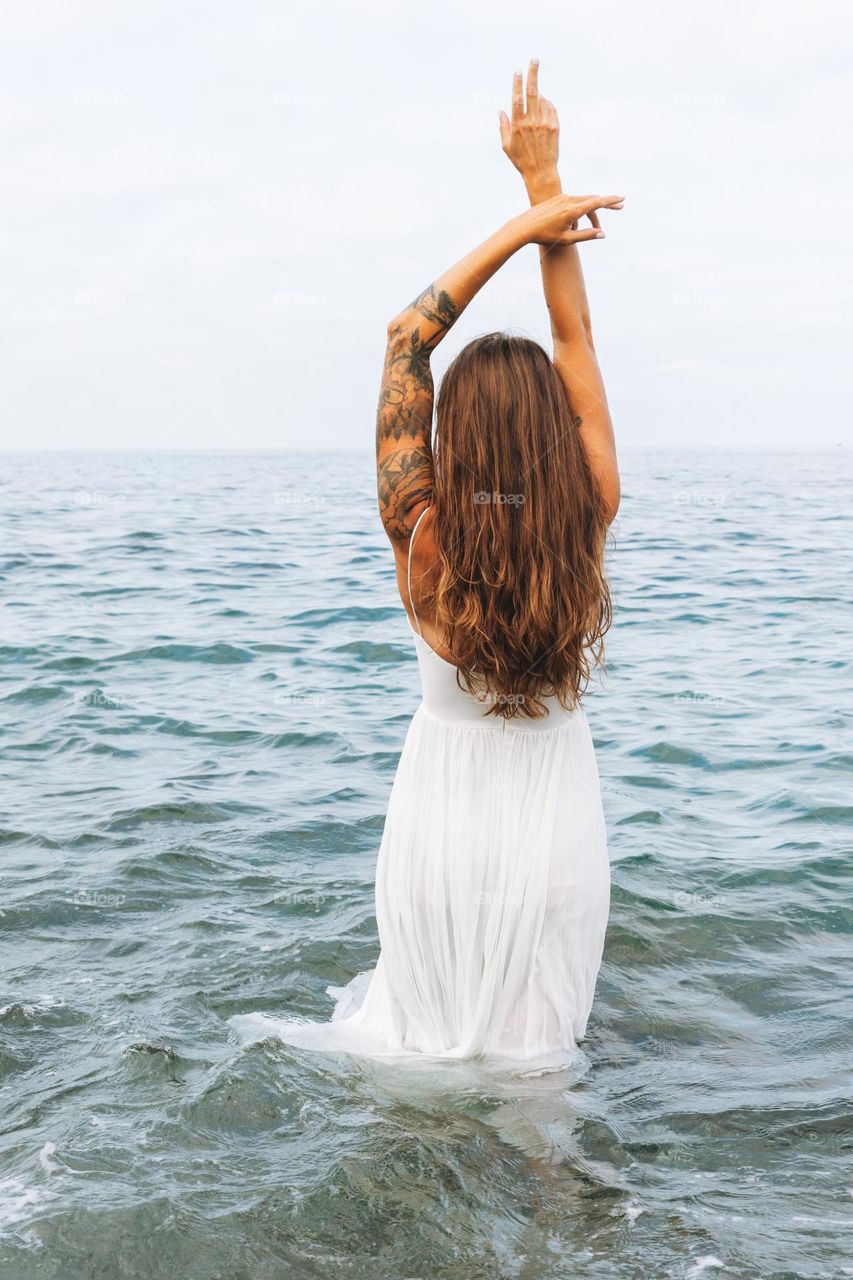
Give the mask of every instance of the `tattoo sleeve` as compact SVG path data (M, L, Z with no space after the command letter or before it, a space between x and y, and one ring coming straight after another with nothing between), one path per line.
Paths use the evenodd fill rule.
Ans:
M376 438L378 494L381 517L389 537L403 540L410 534L409 517L414 507L431 496L433 486L432 433L433 383L430 361L431 352L458 317L459 311L449 294L430 285L401 315L389 331L377 416Z

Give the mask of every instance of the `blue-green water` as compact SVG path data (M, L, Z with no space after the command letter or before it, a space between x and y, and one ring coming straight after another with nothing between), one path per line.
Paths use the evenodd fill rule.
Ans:
M2 962L0 966L0 1274L4 1280L147 1277L217 1280L454 1278L832 1277L851 1274L848 995L849 989L851 609L850 455L634 454L623 459L625 496L610 562L616 606L608 679L586 702L598 752L613 867L613 903L605 959L581 1066L572 1078L487 1079L465 1066L422 1079L268 1042L241 1049L227 1019L252 1010L326 1018L333 1004L325 990L372 966L378 950L371 896L374 862L398 752L418 698L415 656L375 509L370 454L345 455L6 455L2 485Z

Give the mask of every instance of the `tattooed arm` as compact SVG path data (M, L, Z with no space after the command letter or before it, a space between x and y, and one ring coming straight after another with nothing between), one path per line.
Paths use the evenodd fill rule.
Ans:
M431 442L433 395L430 355L478 291L518 249L527 244L569 245L601 235L597 228L578 230L579 219L585 215L595 217L595 209L613 206L621 197L559 195L542 201L512 219L428 287L389 324L386 354L378 411L376 439L379 507L384 526L396 548L406 545L416 519L432 499L433 473Z
M431 442L433 401L433 384L429 356L485 282L522 246L530 242L534 229L526 214L511 220L440 277L390 322L377 418L376 442L379 509L384 526L394 545L406 543L417 518L432 499L433 473Z

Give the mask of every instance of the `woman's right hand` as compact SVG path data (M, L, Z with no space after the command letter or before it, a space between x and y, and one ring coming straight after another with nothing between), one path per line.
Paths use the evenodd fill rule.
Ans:
M572 244L605 237L601 229L597 211L601 209L622 210L624 197L617 195L598 195L576 196L560 194L533 206L518 217L516 221L525 242L543 245ZM588 217L591 224L590 228L578 229L579 220Z

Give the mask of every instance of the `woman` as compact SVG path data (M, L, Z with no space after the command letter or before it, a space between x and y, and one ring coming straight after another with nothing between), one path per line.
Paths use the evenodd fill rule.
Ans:
M377 426L378 506L395 554L398 586L414 636L424 697L410 725L393 786L377 864L376 905L381 952L376 968L343 988L330 1024L261 1021L293 1044L368 1054L531 1060L571 1051L584 1033L601 958L609 901L609 870L596 760L580 699L609 622L609 597L602 564L606 530L619 505L619 483L612 428L592 341L577 243L602 237L597 210L622 208L621 196L571 198L560 193L557 112L538 92L536 62L528 68L526 109L520 72L514 76L511 120L501 113L501 145L524 178L531 204L435 281L390 323ZM494 332L460 350L444 376L437 402L434 452L431 354L484 283L523 245L537 243L554 342L553 360L535 342Z

